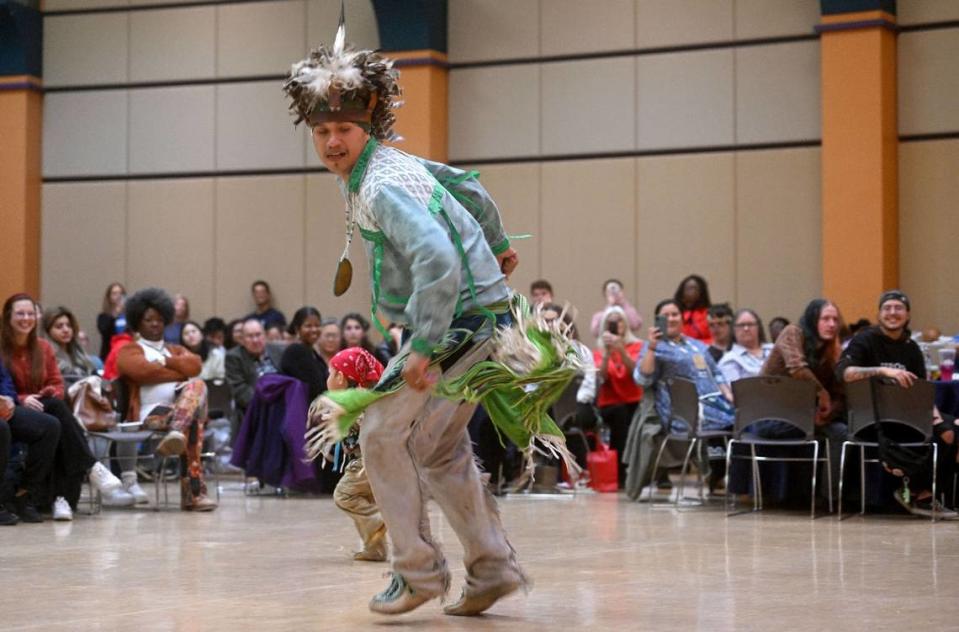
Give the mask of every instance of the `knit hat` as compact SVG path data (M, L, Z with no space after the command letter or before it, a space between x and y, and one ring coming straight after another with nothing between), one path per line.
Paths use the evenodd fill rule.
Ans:
M903 292L897 289L884 292L880 297L879 302L879 308L881 309L884 303L891 300L899 301L903 303L908 311L911 311L911 307L909 299Z
M344 10L341 2L340 20L332 50L323 45L312 50L307 58L292 65L291 75L282 87L292 101L288 109L296 116L295 125L305 120L310 127L326 121L342 121L355 123L367 128L371 135L380 140L397 140L396 135L392 128L396 120L392 110L402 105L398 100L401 92L397 82L399 74L393 67L393 61L371 50L357 50L346 43Z
M351 347L343 350L334 355L330 362L331 367L345 375L348 379L365 388L375 385L379 380L384 369L383 365L371 354L361 347Z

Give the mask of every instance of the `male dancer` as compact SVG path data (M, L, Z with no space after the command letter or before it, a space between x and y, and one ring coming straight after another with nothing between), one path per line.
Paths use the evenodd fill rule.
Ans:
M363 236L371 269L374 322L379 311L390 321L406 324L409 340L387 368L376 390L390 390L390 395L365 407L360 443L372 488L391 536L393 573L390 585L370 600L370 610L384 614L404 613L447 591L450 578L442 552L431 540L424 498L434 498L464 546L467 581L460 600L443 610L450 615L476 615L527 583L502 527L493 499L481 482L466 428L475 405L434 395L439 369L448 380L461 375L489 356L494 328L510 324L509 291L504 279L519 262L507 239L495 204L471 174L405 154L379 142L394 139L392 109L399 94L393 63L375 53L346 47L343 18L332 50L322 46L296 65L284 88L292 101L290 110L311 127L314 147L323 164L336 175L347 204L347 245L357 224ZM344 253L337 276L337 292L346 291L349 265Z

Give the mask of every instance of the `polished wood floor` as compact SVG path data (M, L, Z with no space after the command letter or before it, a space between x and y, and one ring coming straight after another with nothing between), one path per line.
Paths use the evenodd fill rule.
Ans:
M811 521L806 514L770 511L727 518L720 508L663 509L632 503L619 495L509 496L500 502L503 518L523 565L535 583L532 592L504 600L483 617L466 619L443 616L437 601L399 618L383 618L367 612L367 599L385 586L387 565L353 562L349 553L357 543L351 524L328 499L245 496L238 483L226 483L220 510L211 514L188 514L177 511L107 510L97 516L78 516L74 522L0 528L0 630L360 630L410 627L427 630L605 629L610 630L806 630L959 629L959 522L932 524L907 517L858 516L840 523L830 516ZM459 544L435 508L432 523L454 570L454 598L463 579Z

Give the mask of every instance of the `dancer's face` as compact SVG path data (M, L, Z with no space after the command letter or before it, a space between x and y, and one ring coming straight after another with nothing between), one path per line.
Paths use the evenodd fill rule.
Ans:
M345 179L349 176L358 158L362 152L369 138L369 134L362 128L355 124L347 122L322 122L313 127L312 132L313 143L318 156L323 163L331 172Z

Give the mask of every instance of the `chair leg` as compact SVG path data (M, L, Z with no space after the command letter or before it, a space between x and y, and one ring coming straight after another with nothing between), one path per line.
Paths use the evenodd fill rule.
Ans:
M696 438L692 438L689 443L681 470L681 475L679 485L674 503L674 507L678 508L685 491L685 479L691 455L698 441Z
M662 442L650 474L649 499L650 504L653 504L654 491L656 484L656 477L663 452L671 437L668 431Z
M861 500L860 515L865 515L866 498L865 467L865 446L860 446L860 496Z
M730 474L732 458L732 452L735 441L733 438L726 442L726 470L724 475L726 492L724 501L727 517L730 515L730 497L734 495L730 491L729 482L730 484ZM733 499L733 505L735 509L735 499Z
M816 500L815 496L816 492L816 487L818 463L819 442L814 440L813 443L813 463L811 481L811 492L812 496L811 501L811 518L815 520L815 504Z
M704 471L709 463L708 458L708 450L705 458L703 453L705 444L706 443L700 440L698 442L698 457L697 476L699 488L699 498L700 504L705 505L705 500L704 489L706 485L706 479L704 473ZM711 465L708 469L711 475Z
M829 438L825 438L825 456L827 487L827 505L829 513L833 513L832 479L831 464L831 447ZM818 460L816 465L818 469Z
M755 444L750 444L751 454L751 463L753 478L754 497L753 501L753 511L761 511L763 506L763 498L761 476L759 467L759 463L756 458L757 457Z
M933 453L932 466L932 497L933 501L932 506L932 520L934 523L937 519L937 513L936 509L938 501L937 496L938 445L933 441L931 444Z
M843 518L843 510L842 508L843 500L844 477L846 458L846 453L850 443L847 441L841 445L840 466L838 489L838 518L841 522Z

